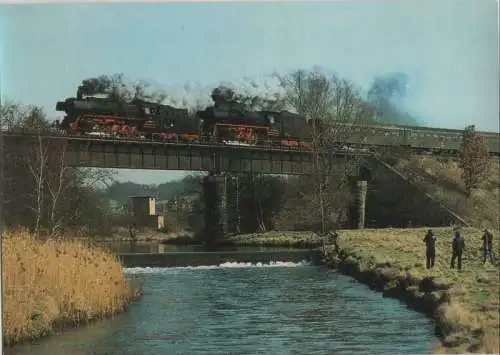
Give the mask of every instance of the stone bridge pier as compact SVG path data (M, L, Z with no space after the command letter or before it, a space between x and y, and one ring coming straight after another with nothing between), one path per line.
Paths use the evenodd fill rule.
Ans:
M365 214L366 200L369 183L372 178L370 169L365 166L361 166L357 175L353 176L349 179L349 186L353 200L348 212L348 224L350 229L363 229L365 226Z
M208 245L215 244L223 239L226 235L240 232L239 189L239 181L238 176L233 176L228 173L217 173L213 170L204 179L204 214L205 222L204 237L205 241ZM348 227L354 229L363 229L365 226L365 214L366 200L369 183L372 178L370 168L365 166L360 166L357 175L349 177L349 185L353 198L352 203L348 210Z

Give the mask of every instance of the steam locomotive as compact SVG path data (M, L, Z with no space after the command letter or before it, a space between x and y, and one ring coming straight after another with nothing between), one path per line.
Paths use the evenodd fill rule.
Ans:
M247 111L245 106L236 102L226 102L213 99L215 104L191 115L188 110L137 99L128 102L92 96L84 97L79 89L76 96L56 103L56 110L66 112L65 116L61 123L56 122L56 128L66 134L78 134L129 139L148 139L156 141L237 145L258 145L277 146L300 149L312 149L312 124L303 117L287 111ZM400 145L406 147L413 147L426 153L441 151L457 152L460 148L463 131L457 130L390 125L360 125L350 124L344 128L350 133L345 142L333 144L335 148L346 150L372 150L376 147ZM500 155L498 133L482 132L486 138L491 152L496 155Z
M218 102L192 115L185 109L135 99L129 102L91 96L85 99L79 90L76 98L70 98L56 103L56 110L67 113L62 121L56 124L58 129L68 134L85 135L120 138L148 139L168 142L201 143L218 143L232 145L277 145L307 149L311 149L311 127L303 117L287 111L247 111L244 105L234 102Z

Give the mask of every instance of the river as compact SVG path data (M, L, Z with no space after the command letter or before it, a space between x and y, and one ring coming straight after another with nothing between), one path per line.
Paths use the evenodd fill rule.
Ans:
M5 351L9 355L132 355L185 354L362 354L429 353L435 341L433 322L422 315L407 308L397 300L386 298L349 278L327 269L302 263L279 263L271 265L250 265L239 263L229 263L219 266L164 268L127 268L128 277L138 278L144 282L144 298L130 307L127 313L78 329L73 329L33 344L19 345Z

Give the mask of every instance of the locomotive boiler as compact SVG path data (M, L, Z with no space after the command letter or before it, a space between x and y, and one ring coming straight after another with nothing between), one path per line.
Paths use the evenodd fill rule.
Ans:
M163 140L199 141L199 121L189 116L188 110L176 108L171 106L153 103L137 99L130 102L124 102L107 98L89 97L84 98L80 96L76 98L68 98L64 101L57 102L56 111L64 111L66 115L58 127L69 134L77 134L94 135L118 138L141 138Z
M305 147L309 146L308 142L310 131L310 127L304 118L286 111L247 111L243 105L231 103L232 104L210 106L201 111L197 111L197 116L202 120L201 125L202 134L207 140L232 145L269 145L274 146L278 145L292 147Z

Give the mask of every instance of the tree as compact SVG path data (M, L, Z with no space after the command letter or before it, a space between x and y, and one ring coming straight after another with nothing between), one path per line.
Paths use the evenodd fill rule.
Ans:
M36 138L36 142L29 142L28 145L22 146L25 161L23 165L27 166L32 179L33 189L28 193L32 202L28 205L35 217L34 230L35 235L39 235L43 216L45 199L46 175L48 171L48 148L42 137L43 132L47 130L50 125L46 119L45 115L41 109L37 107L30 107L25 110L21 109L20 105L12 104L3 111L10 117L9 124L10 130L22 130L37 134Z
M463 133L460 154L460 166L462 170L462 178L465 185L467 197L470 197L472 190L479 187L482 181L484 181L489 171L489 149L485 137L475 131L474 125L466 127Z
M359 155L343 146L343 144L351 134L353 124L359 125L370 121L373 117L373 112L362 98L359 89L347 80L339 78L336 74L328 76L322 73L299 70L283 76L278 76L282 87L285 92L285 102L301 116L306 117L312 128L311 134L313 150L314 167L312 173L307 177L311 183L314 198L318 203L321 230L324 234L328 229L328 221L331 217L335 218L334 223L338 224L339 213L334 213L337 194L345 194L349 178L357 167L359 163ZM331 163L332 152L338 153L343 148L342 163Z
M0 111L0 252L3 251L2 247L2 243L4 232L4 218L5 212L4 214L5 199L6 195L4 192L5 188L4 183L4 168L5 170L4 161L5 161L3 132L5 128L4 121L4 115ZM0 272L3 276L2 269L2 265L0 265ZM2 105L0 105L0 109L4 109Z
M82 226L91 223L98 227L104 225L100 219L105 213L96 214L95 211L107 207L97 197L97 191L94 187L111 175L112 171L96 171L95 169L71 168L66 165L65 160L67 144L63 139L51 140L44 139L44 135L51 129L50 122L46 119L45 114L40 108L32 106L27 107L13 103L8 103L0 107L2 127L15 132L19 131L32 133L32 137L17 141L10 140L10 145L6 146L2 161L4 172L2 203L5 221L10 225L29 227L38 235L43 231L51 234L62 232L65 228Z
M45 174L47 170L47 161L48 155L47 148L42 139L41 135L38 135L37 140L37 150L26 149L27 155L26 157L28 166L32 176L35 187L31 195L34 201L34 206L30 206L35 214L35 222L34 231L35 235L39 235L42 218L44 200Z

